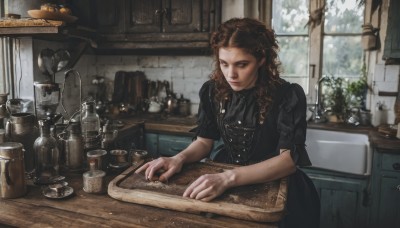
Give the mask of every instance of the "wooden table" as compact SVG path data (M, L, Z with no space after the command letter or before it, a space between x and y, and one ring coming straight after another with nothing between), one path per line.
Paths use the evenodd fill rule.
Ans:
M28 193L23 197L15 199L0 199L0 227L14 226L19 227L211 227L265 227L269 228L278 226L275 224L257 223L220 216L216 216L212 218L207 218L206 216L187 213L124 202L113 199L106 194L99 195L86 193L82 189L82 179L81 175L76 174L67 176L66 180L75 191L72 197L60 200L48 199L41 194L41 187L28 184ZM116 176L110 174L107 178L107 183Z

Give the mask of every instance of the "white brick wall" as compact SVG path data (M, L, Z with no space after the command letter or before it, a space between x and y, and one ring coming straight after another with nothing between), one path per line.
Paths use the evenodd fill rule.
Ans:
M371 111L373 115L372 119L376 118L378 114L377 113L377 102L384 103L385 109L381 114L385 115L384 119L390 124L394 124L395 117L394 112L394 105L396 97L390 96L378 96L379 91L392 92L397 92L400 74L400 65L392 65L376 64L374 73L372 79L373 93L371 96Z
M199 100L198 93L201 86L209 77L214 67L212 56L133 56L85 56L85 58L92 58L94 61L82 63L80 61L76 68L83 68L87 67L95 70L92 75L104 76L108 81L113 82L116 71L143 71L148 79L153 80L169 81L172 84L174 92L178 95L183 94L185 98L191 99L191 110L192 114L196 114L198 109ZM112 87L110 91L111 93L113 88ZM90 83L90 81L84 83Z

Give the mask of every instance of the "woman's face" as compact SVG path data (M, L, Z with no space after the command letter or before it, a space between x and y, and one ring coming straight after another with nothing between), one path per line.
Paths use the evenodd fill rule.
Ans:
M235 91L239 91L244 89L248 89L254 87L258 77L258 70L260 66L264 63L265 59L259 61L252 55L240 48L232 47L225 48L219 48L219 60L220 68L226 80L231 87Z

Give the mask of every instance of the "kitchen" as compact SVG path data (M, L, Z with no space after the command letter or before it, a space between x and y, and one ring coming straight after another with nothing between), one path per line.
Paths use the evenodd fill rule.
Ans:
M34 100L34 81L44 81L45 77L37 65L37 57L42 50L48 48L55 50L62 48L70 50L75 60L74 69L78 71L82 77L82 90L85 98L89 94L96 94L97 85L93 84L93 78L102 77L107 89L107 99L111 101L114 90L114 79L118 71L127 72L143 71L149 81L167 81L176 93L189 100L191 116L183 118L179 115L166 118L170 122L154 120L145 122L146 150L151 151L158 151L175 143L180 146L190 142L192 134L186 132L195 126L193 115L197 113L199 100L198 93L199 88L207 79L213 67L213 60L202 48L206 40L199 42L190 41L165 43L160 37L158 42L142 42L150 37L143 37L137 42L138 38L127 36L121 39L132 39L133 42L120 42L121 38L115 36L121 28L104 27L105 30L114 29L107 39L116 39L116 42L98 40L93 29L84 29L88 36L83 36L79 33L74 33L62 41L49 40L46 36L19 36L12 49L15 55L13 62L2 66L16 66L3 79L14 75L15 91L1 91L10 93L9 98L20 98ZM366 10L364 24L371 23L374 28L379 28L380 48L366 51L366 60L368 64L367 79L372 88L366 98L366 109L371 111L372 116L371 121L376 128L331 122L326 123L314 123L312 115L309 124L309 129L320 130L328 129L343 132L351 132L364 135L369 134L367 141L374 152L364 150L362 160L368 160L363 165L361 173L354 174L353 171L335 172L335 166L325 170L311 169L309 174L316 183L322 202L321 227L385 227L385 224L398 224L399 212L395 203L399 198L396 188L399 184L398 163L399 141L394 137L387 139L381 136L377 128L380 123L394 124L396 118L395 105L397 94L400 68L398 62L398 46L388 47L387 36L399 31L388 32L388 26L394 30L397 18L393 24L388 24L389 15L394 18L393 8L398 8L394 0L372 1L366 0L365 5ZM265 22L272 16L270 10L271 1L253 1L223 0L221 4L220 21L224 21L234 16L239 17L245 16L262 18ZM317 101L314 86L322 75L321 60L310 53L310 65L304 86L311 106ZM66 85L64 106L70 111L79 105L76 94L79 94L79 81L75 77L69 76L70 86ZM225 221L243 225L255 225L241 220L230 220L223 218L207 218L204 223L198 222L197 226L206 226L206 223L221 222L220 226L226 226ZM184 222L187 217L200 219L193 215L182 215L185 219L177 218L170 221L163 220L165 226L172 225L174 221L182 226L189 224ZM173 218L181 216L172 211L157 209L157 218L164 217ZM55 75L55 81L61 84L66 77L63 70ZM25 8L20 5L17 13L27 16L26 10L38 9L40 2L35 8ZM322 6L319 1L311 1L310 7L315 10ZM139 214L144 216L145 212L152 213L151 209L135 206L136 210L145 210ZM323 168L325 160L315 160L313 164L320 164ZM301 85L305 80L301 78L291 78ZM199 45L200 48L184 49L189 45ZM178 151L167 151L157 153L169 155ZM375 2L380 2L378 9L372 10ZM316 24L312 34L322 28ZM129 210L129 206L124 205L122 210ZM155 220L146 225L157 225ZM88 19L83 15L75 14L80 18ZM103 18L101 22L106 22L111 18ZM326 136L336 139L341 136ZM354 145L346 140L345 145ZM393 129L389 129L389 134L393 134ZM118 106L116 112L123 110ZM21 223L23 227L30 223ZM69 206L73 212L74 205ZM383 116L377 120L375 116ZM21 197L22 202L28 200ZM109 201L113 206L117 203ZM342 201L350 202L343 205Z

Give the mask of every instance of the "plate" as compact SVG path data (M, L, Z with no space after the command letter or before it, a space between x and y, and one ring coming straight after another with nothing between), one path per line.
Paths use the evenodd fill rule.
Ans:
M78 18L74 16L57 12L52 12L40 10L28 10L27 12L32 18L41 19L53 20L64 21L68 23L72 23L76 21Z
M74 192L73 188L69 186L65 186L64 189L64 191L59 195L57 195L57 192L49 188L48 187L43 190L43 192L42 192L45 197L52 199L62 199L72 195Z

